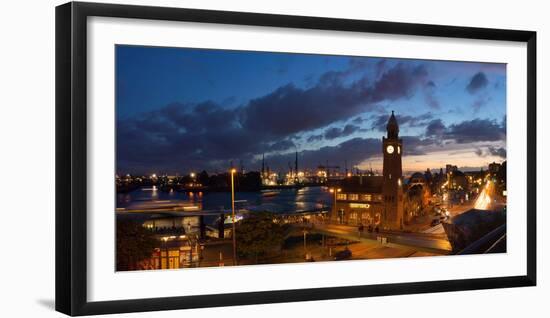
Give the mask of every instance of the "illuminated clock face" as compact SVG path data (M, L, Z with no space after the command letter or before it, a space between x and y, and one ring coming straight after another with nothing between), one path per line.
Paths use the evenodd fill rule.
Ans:
M400 154L401 153L401 149L399 145L397 148L397 153Z
M392 145L388 145L386 149L386 150L388 154L392 154L394 151L394 147Z

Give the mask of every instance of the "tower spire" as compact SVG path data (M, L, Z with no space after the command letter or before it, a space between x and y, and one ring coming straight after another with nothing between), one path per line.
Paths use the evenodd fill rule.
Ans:
M386 128L387 132L387 138L394 138L392 139L398 138L399 131L399 127L397 121L397 120L394 114L394 113L393 109L392 112L387 124Z

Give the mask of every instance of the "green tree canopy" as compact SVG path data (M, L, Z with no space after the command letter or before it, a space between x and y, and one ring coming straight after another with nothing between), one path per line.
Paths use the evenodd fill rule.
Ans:
M141 225L140 223L127 220L117 220L116 231L116 265L117 271L137 270L137 264L142 261L151 257L154 249L158 244L152 232Z
M258 213L255 213L245 218L237 224L236 229L237 250L239 255L246 258L254 258L257 264L259 257L265 256L270 251L281 248L284 238L284 226L279 223L277 218L273 214L265 212Z

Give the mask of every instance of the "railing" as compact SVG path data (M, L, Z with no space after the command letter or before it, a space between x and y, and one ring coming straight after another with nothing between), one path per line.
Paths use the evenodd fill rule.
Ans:
M491 248L497 243L502 240L506 240L506 224L503 224L485 235L462 250L457 253L457 255L474 254L480 254L490 252Z

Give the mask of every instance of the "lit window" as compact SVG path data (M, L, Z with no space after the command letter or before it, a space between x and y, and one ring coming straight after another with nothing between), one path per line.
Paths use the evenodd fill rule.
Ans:
M348 196L348 200L358 200L359 198L358 194L349 194Z
M346 194L340 193L338 193L337 196L337 200L346 200Z
M363 194L359 197L361 197L361 201L371 201L372 199L372 195L370 194Z

